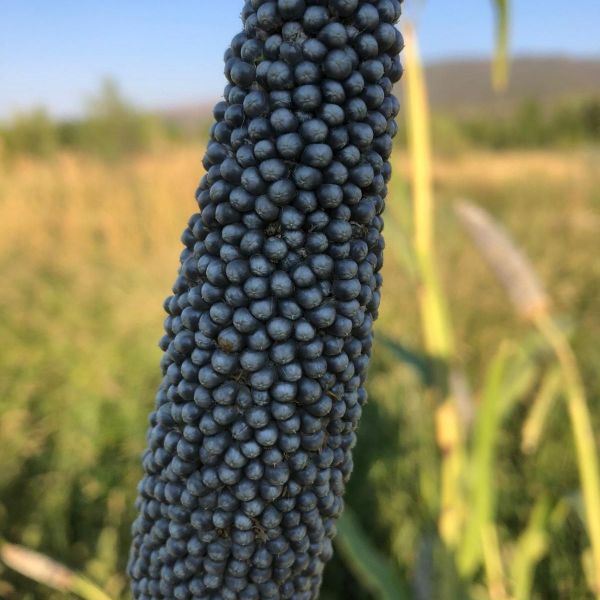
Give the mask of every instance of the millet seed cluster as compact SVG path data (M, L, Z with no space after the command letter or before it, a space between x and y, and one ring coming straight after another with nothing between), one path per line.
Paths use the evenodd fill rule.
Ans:
M201 211L192 216L182 238L181 269L167 302L166 335L161 339L163 380L150 423L129 568L136 600L237 600L282 599L309 600L317 598L325 564L331 557L337 517L342 512L344 488L351 472L356 429L366 397L364 386L380 296L383 241L381 216L391 171L389 160L399 107L391 88L403 73L398 55L404 42L394 24L400 16L399 0L246 0L242 14L244 31L235 36L225 55L225 100L214 106L215 119L203 164L207 172L195 194Z

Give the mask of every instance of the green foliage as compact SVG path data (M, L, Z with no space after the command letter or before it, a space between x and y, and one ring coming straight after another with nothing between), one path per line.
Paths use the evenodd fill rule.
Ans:
M20 155L49 158L61 150L81 152L113 161L133 154L155 150L167 144L195 141L205 136L208 125L201 121L193 127L157 114L140 111L125 99L115 82L106 80L95 95L89 100L84 117L78 120L54 120L42 109L19 115L0 127L0 157L13 158ZM431 115L432 136L436 154L446 156L460 155L474 148L488 148L492 149L574 147L600 144L600 97L593 96L576 99L565 100L546 106L535 100L526 101L500 115L477 113L465 116L436 113ZM403 147L406 143L406 130L402 127L396 142Z
M570 147L585 144L600 144L600 98L590 97L576 100L564 101L553 107L545 107L537 101L531 100L524 102L508 115L494 118L482 115L461 119L459 128L470 145L499 149L514 148L557 147Z
M44 109L39 108L27 113L17 115L13 120L10 126L0 132L0 158L3 153L10 157L20 154L26 154L31 156L47 158L58 149L60 141L56 127Z
M20 282L22 292L37 298L24 315L15 315L6 297L0 304L0 336L3 341L0 357L5 375L1 386L0 423L3 433L3 469L0 479L2 529L5 536L35 547L42 547L72 564L97 572L109 591L121 593L124 588L123 570L125 563L126 540L131 516L131 496L136 484L139 444L144 435L148 398L154 385L155 356L150 332L138 331L111 340L120 327L111 308L111 290L100 284L85 292L74 278L43 270L30 271L36 282ZM75 310L70 300L79 297L80 307ZM106 559L102 571L92 565ZM112 270L105 273L106 280L115 278Z
M393 566L385 555L381 554L372 544L368 536L359 524L351 508L347 508L338 523L338 533L335 540L336 548L346 562L350 564L352 571L356 574L364 588L370 591L376 600L408 600L408 596L403 584L395 572Z
M452 156L459 155L473 149L484 149L503 150L533 148L573 148L585 146L597 146L600 142L600 97L595 96L561 100L547 106L536 100L526 100L514 107L497 114L477 112L466 115L460 115L437 112L431 113L431 132L435 154L439 156ZM406 144L406 131L401 129L396 142L403 148Z
M88 154L112 161L137 153L155 150L166 143L195 139L206 130L205 124L190 130L156 114L140 111L128 102L115 82L109 79L102 83L97 93L88 101L84 117L76 120L52 120L44 109L37 109L29 113L17 115L14 119L0 128L0 155L11 159L20 155L49 158L61 150L70 150Z
M73 132L75 145L80 147L85 151L97 154L104 158L115 159L127 154L154 148L160 140L165 138L166 132L159 118L151 115L138 113L122 96L117 86L113 81L107 80L103 84L98 95L89 101L87 118L80 124L77 132Z

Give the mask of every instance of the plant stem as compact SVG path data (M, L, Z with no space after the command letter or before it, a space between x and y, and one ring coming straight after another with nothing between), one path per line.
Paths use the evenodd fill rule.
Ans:
M495 92L501 92L506 89L508 81L509 62L508 51L509 15L509 4L508 0L495 0L493 2L496 15L496 46L493 62L492 81Z
M576 447L577 461L581 483L588 532L590 539L594 568L594 593L596 598L600 600L600 480L597 449L595 441L584 387L576 358L570 345L564 335L551 316L545 310L532 317L535 325L551 346L560 364L566 389L568 411Z
M504 570L501 557L496 527L491 521L483 525L481 532L481 539L483 551L485 569L489 592L490 600L511 600L506 590Z
M547 551L549 535L546 530L546 523L548 519L550 508L547 499L542 497L536 504L531 512L526 529L520 536L516 544L511 562L511 575L512 587L515 600L527 600L531 599L536 566Z
M430 408L437 416L439 449L442 453L440 479L436 490L439 534L448 548L456 547L466 512L462 494L461 467L466 454L465 441L461 430L465 424L448 417L461 415L457 399L452 397L449 380L455 353L452 328L438 272L435 249L435 207L432 170L432 152L427 91L415 33L411 26L406 26L406 80L405 85L408 146L411 159L411 175L413 207L413 239L416 268L421 325L425 349L430 361L433 385L425 391L424 399L430 403ZM444 412L443 406L452 406L454 410ZM432 481L422 476L422 483Z
M500 405L503 399L503 382L506 377L507 362L511 351L510 346L502 344L487 373L474 427L470 458L469 503L468 507L469 515L465 523L457 563L462 576L468 579L473 577L481 563L482 558L487 562L488 558L485 554L486 549L483 541L495 519L496 489L493 469L495 463L497 439L500 429L501 409Z
M2 543L0 550L0 558L10 568L31 579L61 592L67 592L77 595L85 600L112 600L107 594L88 579L44 555L20 546L8 543Z
M429 107L425 83L415 35L411 26L407 24L405 33L407 38L405 54L407 67L405 88L406 92L408 138L409 150L412 160L412 189L414 208L414 244L420 279L420 291L419 296L424 339L427 351L435 359L447 361L453 355L454 347L451 330L438 276L434 247L434 198L432 181L430 124L429 123Z

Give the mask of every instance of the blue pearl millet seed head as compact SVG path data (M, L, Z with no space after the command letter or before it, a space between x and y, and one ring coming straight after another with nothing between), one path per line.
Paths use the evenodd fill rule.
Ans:
M172 293L165 302L165 334L161 340L163 380L156 396L144 457L128 572L135 600L199 599L266 600L317 600L325 564L331 557L336 520L342 510L345 487L351 472L355 432L366 400L365 381L380 297L383 238L382 210L392 169L389 162L399 105L391 89L403 72L398 56L404 42L395 24L401 13L400 0L245 0L242 12L243 27L225 53L224 72L229 84L212 112L215 120L202 164L206 171L195 194L200 211L191 217L181 238L185 247Z

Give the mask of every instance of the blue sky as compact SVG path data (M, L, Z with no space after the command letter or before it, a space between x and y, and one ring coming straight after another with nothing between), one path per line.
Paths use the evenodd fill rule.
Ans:
M239 14L242 0L102 0L52 0L28 0L3 2L0 21L0 118L6 118L16 111L44 104L53 114L62 116L77 114L105 76L112 76L118 81L126 95L137 104L150 108L183 105L214 100L223 88L222 53L228 41L240 28ZM516 54L558 53L563 55L600 56L600 0L513 0L512 48ZM491 52L493 25L490 0L405 0L406 12L417 21L424 58L430 62L445 57L484 56Z

